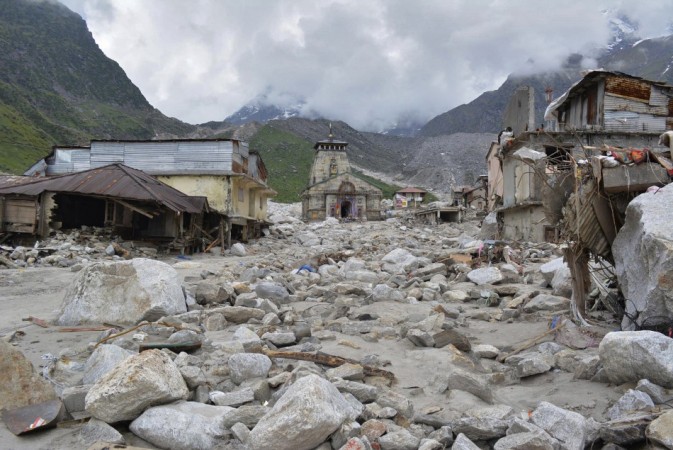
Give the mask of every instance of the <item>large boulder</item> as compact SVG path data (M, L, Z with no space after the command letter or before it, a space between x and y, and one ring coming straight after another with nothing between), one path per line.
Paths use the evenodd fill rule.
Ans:
M173 404L154 407L148 409L130 424L130 430L136 435L160 448L168 448L178 450L208 450L214 448L232 433L224 425L224 418L233 408L222 406L207 405L195 402L179 402Z
M148 350L125 360L95 383L86 396L85 405L86 411L95 417L108 423L112 423L125 420L133 420L149 407L186 399L189 394L188 388L178 368L166 353L156 350Z
M84 375L82 381L83 384L93 384L99 379L114 368L118 364L135 354L116 345L99 345L93 352L87 360L84 367Z
M497 267L485 267L481 268L475 269L467 273L467 278L472 282L478 285L489 284L496 284L504 279L503 275Z
M314 374L301 378L291 385L274 406L257 424L252 430L246 444L253 449L298 450L307 450L315 448L322 443L341 426L343 422L349 418L353 419L354 410L340 392L328 381Z
M585 445L588 433L588 428L587 421L581 414L563 409L543 400L533 412L531 416L531 422L541 428L554 438L562 442L564 448L579 450L583 449Z
M51 384L37 373L29 360L18 350L8 343L0 339L0 372L3 380L0 384L0 410L17 408L56 399L56 394Z
M645 378L656 384L669 388L673 388L673 339L657 332L644 330L645 331L633 331L613 332L606 334L599 346L599 356L606 375L613 384L621 384L627 382L636 382Z
M626 211L626 218L612 245L612 251L615 261L615 271L620 283L622 292L626 299L626 309L622 324L622 330L632 330L636 329L633 319L641 326L646 321L651 325L657 325L662 322L670 322L673 317L673 245L673 210L670 206L673 202L673 185L668 185L654 193L643 193L630 202Z
M178 314L186 312L186 304L179 277L175 269L167 264L154 260L138 258L128 261L94 263L83 269L67 290L58 315L58 325L78 325L84 323L96 323L109 322L125 324L134 324L142 320L156 320L163 316Z

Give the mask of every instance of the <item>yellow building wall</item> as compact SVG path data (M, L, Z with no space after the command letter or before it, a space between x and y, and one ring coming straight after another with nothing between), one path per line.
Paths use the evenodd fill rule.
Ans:
M229 180L229 176L203 175L196 176L192 175L171 175L169 176L157 176L159 180L176 189L188 195L197 196L203 196L207 197L209 206L219 212L228 214L229 192L228 186ZM234 191L233 196L237 197Z
M267 214L267 201L269 197L258 185L245 178L234 178L232 192L232 214L258 220L266 220Z

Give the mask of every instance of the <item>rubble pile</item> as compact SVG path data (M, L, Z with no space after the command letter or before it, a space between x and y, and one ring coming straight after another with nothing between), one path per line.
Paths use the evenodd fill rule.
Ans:
M64 320L78 296L115 287L127 293L137 289L120 287L125 261L104 263L107 277L94 276L101 263L89 264L68 291L57 321L70 324L108 324L110 328L81 348L65 348L49 362L44 372L73 418L91 417L78 435L86 446L98 441L122 444L129 433L160 449L441 449L618 448L650 440L671 448L673 429L665 406L673 386L668 337L654 332L608 332L618 328L618 321L595 311L589 316L605 325L579 328L571 320L567 269L555 244L513 244L475 239L480 229L472 222L420 228L397 221L342 224L334 219L307 225L289 210L273 209L267 238L245 245L241 255L174 261L171 269L184 274L180 296L185 312L135 307L147 303L146 295L126 296L125 310L132 312L117 328L102 304L86 308L104 310L103 315ZM137 277L150 277L138 269Z
M114 235L111 228L91 227L84 226L80 229L65 232L61 231L43 240L38 240L31 246L19 246L0 245L0 268L16 268L53 266L78 269L92 261L105 260L114 261L136 257L149 258L156 258L158 254L157 247L147 242L124 241L121 237Z

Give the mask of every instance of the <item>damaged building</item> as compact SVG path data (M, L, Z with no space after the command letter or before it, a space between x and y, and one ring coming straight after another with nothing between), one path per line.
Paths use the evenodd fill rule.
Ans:
M233 139L214 139L202 140L185 140L137 141L93 140L88 147L55 147L49 156L33 165L24 175L31 176L54 176L78 172L118 163L141 171L189 196L203 196L207 198L211 210L219 215L218 223L206 223L207 233L226 247L230 246L232 239L243 241L259 236L267 218L267 200L277 194L267 186L267 170L261 157L257 152L249 150L248 143Z
M625 221L627 206L641 193L667 185L673 172L670 144L673 126L673 86L621 73L596 70L588 73L557 99L549 103L545 115L547 126L534 130L530 112L533 96L532 87L518 88L509 104L504 117L505 125L513 127L513 136L492 144L487 156L489 172L489 206L497 215L500 237L507 240L564 241L564 258L572 274L573 306L577 318L583 320L591 281L590 262L607 269L616 265L613 243ZM617 314L624 314L624 305L614 301L608 308ZM628 326L633 327L633 320L626 320ZM644 316L638 319L641 326Z
M609 220L613 229L608 235L613 235L615 226L619 228L619 217L631 199L649 187L668 183L669 148L660 143L661 134L673 128L673 87L659 82L651 81L621 73L596 70L588 73L561 96L549 104L545 116L548 126L535 129L533 113L534 109L532 87L521 87L514 93L505 112L504 124L513 128L513 137L491 145L486 158L489 174L489 210L498 212L502 238L516 240L557 241L561 231L562 210L569 196L582 181L577 178L582 170L591 171L598 190L610 198L610 208L616 212ZM604 227L608 227L606 220L597 220L593 223L605 222Z
M154 241L182 251L198 247L201 243L201 230L210 213L207 198L202 196L189 196L138 170L119 164L114 164L80 172L44 178L26 177L0 177L0 232L28 234L46 237L52 230L79 228L83 226L100 227L109 227L125 239Z
M331 128L328 139L319 141L313 146L316 151L310 174L309 185L302 193L302 218L307 221L325 220L328 216L344 220L381 220L381 207L382 191L364 180L352 172L346 151L347 142L334 139Z

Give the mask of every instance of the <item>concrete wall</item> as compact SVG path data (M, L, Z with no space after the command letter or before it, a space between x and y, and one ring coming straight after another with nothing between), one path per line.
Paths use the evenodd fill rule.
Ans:
M157 179L174 188L188 195L195 196L203 196L207 197L209 205L212 208L223 214L229 214L231 207L231 201L230 197L231 193L229 176L219 175L172 175L168 176L157 176Z
M533 205L502 211L503 221L502 237L506 240L513 240L537 242L544 242L545 238L544 234L544 230L546 223L544 211L543 207L539 205Z
M535 125L534 90L531 86L520 86L512 95L503 115L503 129L507 127L511 127L515 137L524 132L535 130Z

